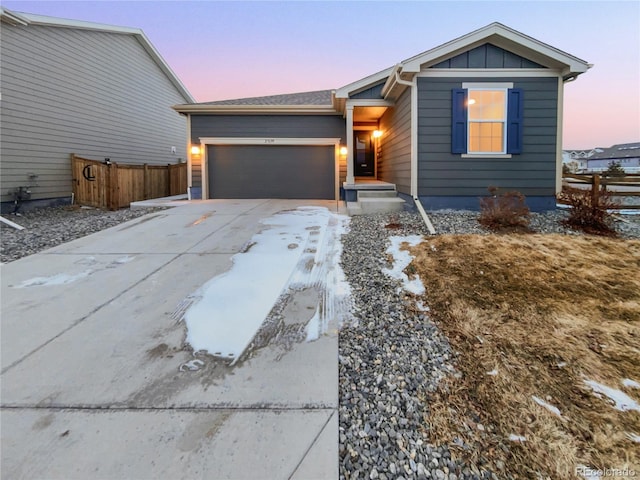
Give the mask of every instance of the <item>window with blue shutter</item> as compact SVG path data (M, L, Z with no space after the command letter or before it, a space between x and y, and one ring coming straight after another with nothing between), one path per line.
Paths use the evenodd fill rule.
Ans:
M521 88L508 89L507 114L507 145L506 152L509 154L518 154L522 153L523 134L522 128L523 108L523 92Z
M522 153L523 89L509 88L505 85L487 83L486 87L482 84L473 84L473 88L452 89L452 153L485 155L512 154Z
M452 101L452 153L467 153L467 89L453 89Z

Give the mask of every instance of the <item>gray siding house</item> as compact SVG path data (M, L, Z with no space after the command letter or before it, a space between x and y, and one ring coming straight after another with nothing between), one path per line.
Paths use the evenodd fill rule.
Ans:
M562 149L562 112L564 84L590 69L589 63L498 23L494 23L403 61L391 67L335 90L180 105L172 107L186 116L191 147L189 157L191 194L197 198L249 198L253 197L355 199L363 189L391 185L406 201L420 201L426 209L478 208L478 197L486 196L488 186L523 192L532 210L555 209L555 195L561 189Z
M141 30L14 12L2 8L0 12L1 72L1 176L0 193L4 208L13 201L14 193L19 187L30 187L32 204L52 204L69 202L72 190L70 153L97 160L108 158L113 162L136 164L173 164L186 160L188 142L185 133L186 119L170 108L175 104L195 101Z

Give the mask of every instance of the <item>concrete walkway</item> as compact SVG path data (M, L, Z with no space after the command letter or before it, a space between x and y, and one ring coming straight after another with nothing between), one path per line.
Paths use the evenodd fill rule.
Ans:
M211 278L231 268L231 259L260 229L259 220L279 211L297 207L302 202L262 200L192 202L147 216L2 266L1 395L1 478L94 479L262 478L267 479L334 479L338 477L338 347L336 330L313 342L295 342L286 348L266 342L248 359L232 367L208 357L198 371L186 368L194 357L185 344L185 324L179 321L181 301ZM313 298L299 297L284 309L285 324L306 322L313 313ZM322 205L335 212L336 202L307 202L303 205Z

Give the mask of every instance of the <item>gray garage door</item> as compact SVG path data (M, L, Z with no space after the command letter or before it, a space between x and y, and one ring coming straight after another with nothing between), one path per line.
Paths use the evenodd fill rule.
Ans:
M222 146L208 146L208 166L209 198L245 198L327 199L335 199L335 155L333 146L318 146L244 145Z

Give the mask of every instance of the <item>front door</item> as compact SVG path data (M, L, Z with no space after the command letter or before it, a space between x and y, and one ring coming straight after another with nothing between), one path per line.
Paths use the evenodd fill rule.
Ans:
M354 172L355 176L375 176L375 157L374 146L371 131L354 131Z

